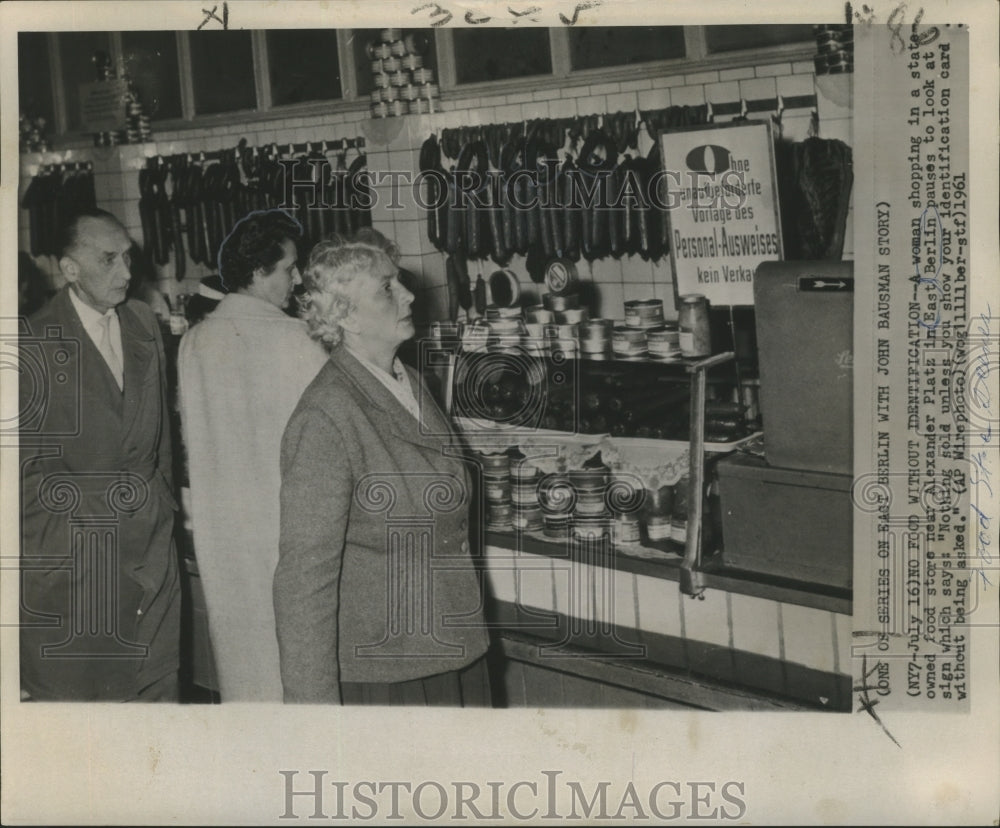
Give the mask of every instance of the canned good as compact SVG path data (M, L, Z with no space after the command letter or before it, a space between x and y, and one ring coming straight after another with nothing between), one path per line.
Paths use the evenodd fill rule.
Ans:
M382 89L376 89L371 92L370 96L372 104L376 104L382 101Z
M411 84L408 84L399 88L399 94L402 99L406 101L415 101L418 97L418 92L417 88Z
M389 44L402 39L402 30L398 28L385 28L380 31L380 39L383 44Z
M544 525L541 511L537 508L517 511L513 511L513 518L512 522L514 527L522 530L531 531L535 531L542 530Z
M373 74L377 74L382 73L385 71L382 59L372 60L371 66L371 70Z
M402 67L401 61L398 57L392 56L382 61L382 71L391 75L401 71Z
M488 322L490 333L499 336L520 336L523 330L523 324L521 320L516 318L496 318Z
M572 261L565 259L556 259L547 265L544 276L544 280L549 292L554 295L563 295L575 293L579 284L577 267Z
M397 57L402 57L407 54L407 49L405 44L401 38L397 38L390 43L391 54Z
M389 114L394 117L399 117L408 113L408 104L404 101L396 100L389 103L388 102Z
M399 95L398 88L390 86L379 90L382 101L389 103L398 99Z
M645 329L662 325L664 321L662 300L656 299L632 300L624 302L625 316L625 326Z
M422 56L414 54L407 54L401 58L403 68L411 72L423 68L423 60Z
M390 76L385 73L378 73L373 76L373 80L376 87L381 89L391 86Z
M549 293L545 293L542 297L544 307L551 311L564 311L570 309L574 309L579 307L579 297L576 293L559 295Z
M532 338L540 340L544 338L546 326L538 322L525 322L524 327L526 336Z
M548 309L542 305L534 305L528 307L525 311L525 317L529 323L551 323L555 321L555 315L553 311Z
M647 354L647 341L644 329L624 326L615 326L612 332L612 350L616 357L641 357Z
M650 541L671 540L671 518L662 516L651 516L646 519L646 530Z
M687 519L672 518L670 524L669 535L669 539L677 543L682 544L686 543L687 523Z
M575 349L576 344L576 340L578 333L578 325L571 323L559 323L557 324L548 326L553 339L562 340L573 340Z
M419 79L418 74L424 72L429 72L432 70L424 69L420 69L413 72L415 83L421 84L419 88L421 97L428 100L436 100L439 96L439 88L437 84L428 82L422 83Z
M432 84L433 80L433 70L429 68L422 68L424 67L413 70L413 79L415 83L427 86ZM435 84L435 87L433 97L437 97L437 89Z
M681 352L679 344L679 329L676 323L666 323L662 326L646 330L647 344L649 355L660 359L675 359L681 357Z
M504 451L499 453L480 453L481 464L485 475L500 475L505 476L509 475L509 468L510 462L509 455Z
M432 338L440 341L457 339L460 334L460 326L458 322L444 321L436 321L431 324L431 332Z
M708 356L711 352L711 341L708 310L708 300L701 294L687 294L680 297L680 306L678 319L679 329L679 343L682 356L690 358Z
M555 339L551 341L550 348L552 356L558 359L576 359L578 352L578 342L574 339Z
M374 46L370 55L371 59L380 59L382 60L390 58L392 55L391 49L388 43L381 43Z
M578 497L575 512L576 516L596 516L605 515L607 512L603 494L603 491L585 493L578 493Z
M606 536L609 532L610 527L607 518L598 517L596 518L576 518L573 523L573 534L577 539L585 541L590 540L598 540Z
M564 475L551 475L542 479L537 488L540 506L547 515L568 515L573 508L576 500L576 491Z
M556 312L556 321L563 324L568 324L579 325L579 323L587 321L589 314L587 310L582 308L571 308L563 311Z
M608 341L610 337L613 326L612 320L600 318L595 319L581 320L580 333L581 340L597 340Z
M509 480L498 480L484 479L484 490L486 501L493 503L509 503L511 492Z
M543 517L543 531L546 537L558 539L568 538L570 523L568 516L560 516L545 514Z
M398 71L389 75L391 85L397 87L401 87L410 83L409 73L401 71Z
M373 118L387 118L389 115L389 104L383 102L372 105L371 109Z
M521 482L525 485L529 484L535 492L537 480L540 474L539 469L535 466L523 459L518 459L510 464L510 475L512 480Z
M613 536L616 543L625 544L632 544L639 543L641 538L640 526L640 522L637 518L624 516L620 516L615 519L612 525Z
M521 293L520 282L515 272L507 267L493 272L489 277L488 282L492 298L495 305L508 311L515 310L517 315L521 316L521 309L517 305Z

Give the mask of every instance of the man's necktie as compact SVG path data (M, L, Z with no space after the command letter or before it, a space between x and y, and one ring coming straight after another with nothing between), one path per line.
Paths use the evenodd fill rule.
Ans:
M113 344L110 325L112 317L110 313L103 316L100 321L100 338L99 349L114 377L120 390L123 390L123 367L121 359Z

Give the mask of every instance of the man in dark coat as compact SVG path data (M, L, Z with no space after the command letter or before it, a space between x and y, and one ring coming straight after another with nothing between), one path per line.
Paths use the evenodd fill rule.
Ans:
M62 235L60 269L69 284L27 322L20 341L21 549L20 659L22 696L36 700L83 701L177 700L178 685L180 597L178 566L172 535L176 502L173 497L163 344L155 317L147 304L125 298L130 276L129 236L115 216L93 209L69 221Z

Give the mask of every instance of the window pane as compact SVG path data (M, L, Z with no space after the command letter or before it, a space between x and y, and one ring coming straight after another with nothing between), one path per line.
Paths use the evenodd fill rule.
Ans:
M374 47L380 45L383 29L356 29L351 31L351 42L358 88L357 93L359 97L367 97L375 88L372 66L374 59L369 53L369 46ZM415 29L402 29L404 43L422 58L422 67L433 71L433 83L438 83L434 29L425 28Z
M588 69L685 57L684 29L680 26L662 27L582 27L568 29L572 69Z
M813 26L808 24L801 25L745 25L705 26L707 48L710 53L723 52L793 43L810 42L813 38Z
M252 54L251 35L249 31L202 30L189 33L196 114L210 114L250 109L255 109L257 105Z
M144 114L153 121L182 117L176 34L166 31L128 31L121 34L125 71L132 83L142 105Z
M100 52L105 56L110 56L110 35L105 32L62 32L58 37L62 78L66 99L67 128L71 131L80 129L82 123L80 103L80 85L98 80L97 70L94 61L95 53Z
M337 34L335 30L276 30L267 32L266 38L268 53L272 103L277 105L342 98L342 90L338 57Z
M20 113L33 120L40 117L45 119L49 134L54 128L54 108L53 104L47 35L40 32L21 32L18 38L18 69L19 107Z
M457 83L471 83L552 73L552 67L548 28L528 28L524 29L499 29L455 30L454 37Z

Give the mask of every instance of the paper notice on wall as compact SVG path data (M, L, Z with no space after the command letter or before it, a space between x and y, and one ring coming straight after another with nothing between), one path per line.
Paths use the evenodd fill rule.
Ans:
M126 81L118 78L105 81L98 81L80 84L80 98L82 130L86 132L101 132L116 131L124 125L126 117L126 105L129 93Z
M781 259L782 245L775 178L773 137L768 122L749 122L714 128L661 133L660 146L664 167L665 205L668 209L671 253L678 294L703 294L714 305L753 305L753 276L759 262Z
M854 673L859 706L881 703L880 709L969 710L970 632L984 616L983 603L996 598L995 528L988 525L996 503L986 504L999 489L986 462L1000 436L991 432L990 387L996 388L997 322L984 295L974 305L970 264L970 191L977 185L969 177L969 32L963 25L907 24L899 33L884 26L855 25L857 66L871 67L871 76L855 78L857 118L871 125L872 137L856 155L859 176L870 164L875 173L866 201L856 204L856 348L871 368L856 378L855 586Z

